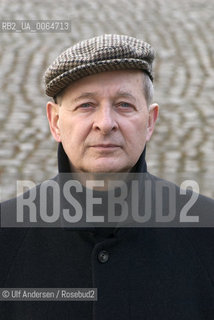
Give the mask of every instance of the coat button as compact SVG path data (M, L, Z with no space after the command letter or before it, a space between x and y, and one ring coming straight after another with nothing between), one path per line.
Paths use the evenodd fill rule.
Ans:
M99 252L98 257L99 262L104 263L106 263L109 259L109 253L107 251L103 250Z

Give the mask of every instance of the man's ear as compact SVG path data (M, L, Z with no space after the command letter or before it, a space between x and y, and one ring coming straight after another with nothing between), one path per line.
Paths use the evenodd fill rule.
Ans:
M158 104L155 103L149 106L149 117L148 121L147 132L146 141L149 141L153 133L156 121L158 117L159 108Z
M61 140L60 136L59 123L59 105L54 103L50 101L47 104L46 108L48 121L49 123L50 130L52 134L52 135L57 142L60 142Z

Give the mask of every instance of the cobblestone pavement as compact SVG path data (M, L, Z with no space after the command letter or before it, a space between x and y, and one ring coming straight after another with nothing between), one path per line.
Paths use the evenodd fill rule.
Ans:
M213 72L214 59L213 52L213 18L214 6L212 0L131 0L108 0L104 1L68 0L55 1L51 0L35 0L31 2L24 0L14 1L0 0L0 19L67 19L72 21L72 31L68 33L0 33L0 83L1 89L0 102L0 139L1 143L0 156L0 166L1 200L6 199L14 195L15 182L17 178L39 182L44 179L53 177L57 173L56 154L56 144L50 135L45 113L45 106L48 99L45 97L42 81L43 73L46 68L59 53L77 41L103 33L117 33L126 34L144 39L153 45L157 52L155 67L155 99L160 105L160 116L155 133L147 149L147 161L150 172L180 184L185 179L194 179L199 183L200 192L213 197L214 193L214 110L213 85L214 81Z

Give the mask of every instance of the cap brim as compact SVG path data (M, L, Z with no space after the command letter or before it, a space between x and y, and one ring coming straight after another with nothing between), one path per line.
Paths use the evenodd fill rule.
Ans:
M147 73L151 80L153 81L152 69L150 71L150 64L145 60L136 59L132 58L128 59L124 58L125 59L114 59L102 61L93 62L86 64L78 66L62 73L55 77L47 84L46 89L46 94L51 97L53 97L60 93L64 89L74 81L78 80L84 77L102 72L109 71L129 69L134 69L141 70ZM54 73L54 70L52 68L51 73ZM56 73L58 70L61 68L57 68Z

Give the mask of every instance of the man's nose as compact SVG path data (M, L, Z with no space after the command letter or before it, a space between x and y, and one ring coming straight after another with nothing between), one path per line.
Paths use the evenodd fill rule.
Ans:
M111 133L109 132L117 130L118 125L117 124L115 117L114 111L111 105L109 104L104 104L99 107L98 108L95 114L94 123L93 122L93 127L95 130L99 130L101 133L106 134Z

